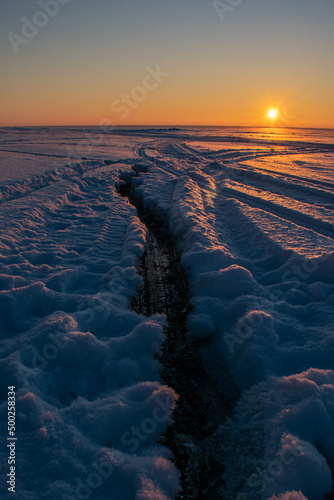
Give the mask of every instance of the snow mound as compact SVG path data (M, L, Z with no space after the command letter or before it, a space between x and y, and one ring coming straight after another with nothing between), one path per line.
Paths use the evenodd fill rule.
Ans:
M71 500L81 498L103 499L108 498L173 499L179 488L179 474L172 462L170 451L156 444L170 423L177 396L171 388L161 385L157 358L163 341L164 316L145 318L128 309L140 281L135 265L145 249L146 229L137 217L136 210L117 194L114 187L118 174L117 169L102 162L87 162L16 182L2 187L4 199L0 251L2 262L0 301L2 351L0 363L1 372L8 385L16 385L16 429L19 446L16 475L18 496L23 499ZM4 401L0 407L0 422L7 422L7 405ZM1 490L7 492L6 477L3 473L1 480ZM7 458L2 454L1 465L3 470L7 470ZM8 393L2 385L1 396L5 402Z
M272 173L237 163L231 167L224 163L224 149L215 153L221 160L213 163L208 141L208 149L201 149L197 164L187 162L187 152L196 155L194 148L178 144L173 150L178 156L178 167L151 159L155 167L140 175L139 183L132 186L137 197L168 225L181 253L182 262L188 271L193 306L188 323L188 339L202 340L200 351L205 368L221 393L226 395L226 367L241 395L232 419L218 432L216 441L222 443L222 453L218 460L225 462L226 470L222 497L228 499L305 498L319 500L331 491L334 466L333 446L334 424L333 404L334 308L333 255L333 219L328 207L321 209L323 201L329 199L329 183L320 179L313 184L306 169L303 177L287 176L288 169ZM315 206L304 196L306 192L319 200Z

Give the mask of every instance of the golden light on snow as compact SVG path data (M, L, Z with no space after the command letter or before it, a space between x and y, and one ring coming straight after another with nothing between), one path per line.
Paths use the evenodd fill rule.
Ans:
M276 109L270 109L268 113L268 117L273 119L276 118L278 113Z

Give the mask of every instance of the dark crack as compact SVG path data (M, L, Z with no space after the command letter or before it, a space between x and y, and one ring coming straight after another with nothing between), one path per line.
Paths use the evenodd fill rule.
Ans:
M132 301L131 308L140 314L148 316L157 313L166 314L165 340L158 358L162 366L160 375L163 382L174 389L179 397L173 417L173 423L161 438L159 443L166 446L172 451L175 463L181 474L181 492L176 496L176 500L188 500L217 499L221 498L218 493L224 471L224 465L219 452L219 445L213 437L215 431L231 413L236 397L231 399L231 394L237 395L226 373L230 386L227 397L218 394L213 383L205 371L198 352L200 347L199 342L188 342L187 337L187 319L192 307L187 274L181 264L181 259L167 225L158 220L153 212L144 208L140 199L136 197L131 183L133 175L124 179L117 187L120 194L126 197L137 209L138 216L148 229L146 248L138 263L138 272L143 278L143 282ZM137 165L133 169L138 176L141 167Z

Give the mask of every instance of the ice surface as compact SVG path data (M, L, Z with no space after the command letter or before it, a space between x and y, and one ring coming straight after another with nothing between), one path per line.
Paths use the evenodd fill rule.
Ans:
M320 500L332 490L334 463L334 315L333 134L329 131L237 129L151 129L137 127L102 133L93 129L3 129L0 134L1 184L0 284L1 340L2 398L6 398L5 384L17 386L17 435L21 445L18 466L18 488L23 499L116 498L121 500L174 498L179 486L178 473L167 450L156 444L169 423L177 397L171 388L161 385L156 357L163 341L163 316L143 318L128 308L140 281L135 265L145 248L146 230L132 206L115 191L121 176L130 180L136 197L172 230L189 276L193 307L188 324L188 337L202 342L201 357L219 392L227 390L224 378L226 366L241 394L232 417L216 433L226 471L221 492L223 499ZM4 402L0 409L1 421L6 423L7 407Z

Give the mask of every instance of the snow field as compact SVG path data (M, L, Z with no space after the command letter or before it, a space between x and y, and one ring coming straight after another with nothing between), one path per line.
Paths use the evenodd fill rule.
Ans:
M170 461L170 452L155 443L170 422L176 399L174 391L160 383L158 362L154 358L162 344L164 317L158 316L146 319L129 310L130 301L141 281L136 269L137 261L145 249L146 230L137 217L136 210L117 194L114 186L118 178L118 167L107 166L103 161L79 164L19 181L4 190L12 195L2 205L0 254L2 262L0 299L2 348L1 373L5 380L16 387L16 424L20 455L17 466L17 489L22 499L45 498L67 500L87 498L162 499L173 498L179 487L178 472ZM7 407L5 402L0 407L1 422L6 420ZM3 474L1 487L6 498L7 485ZM6 457L2 457L2 466L6 469Z
M5 380L17 390L17 429L20 446L17 487L23 499L45 498L66 500L118 498L122 500L173 499L179 488L179 475L167 450L156 444L170 421L178 395L160 383L157 355L163 340L164 317L143 318L128 308L141 280L135 267L145 248L146 230L137 217L136 210L117 194L115 186L121 179L128 180L146 210L153 212L173 233L189 276L193 307L188 322L188 338L200 342L202 361L219 394L228 391L225 378L226 367L241 395L230 419L222 423L214 437L221 449L218 459L226 464L219 495L226 500L321 500L333 489L334 382L333 375L334 290L333 213L333 141L308 131L286 131L278 138L257 129L241 136L239 129L226 135L220 130L135 128L96 138L94 130L43 131L38 138L34 130L2 131L2 154L8 165L15 157L18 164L5 174L1 185L0 256L1 369ZM0 406L1 421L6 422L7 405ZM31 173L24 175L23 154ZM51 165L52 154L59 165Z
M170 221L170 227L182 254L182 262L189 272L193 307L189 323L189 337L210 339L201 350L204 365L220 391L228 390L224 384L224 367L227 366L241 394L233 419L222 426L216 437L222 444L221 460L227 460L227 469L221 494L223 499L305 498L319 500L332 490L334 402L333 358L334 308L333 241L331 224L326 235L322 229L326 218L319 214L318 203L313 211L309 208L311 230L305 223L305 203L298 203L301 191L295 186L296 196L292 198L291 184L284 197L271 195L285 219L278 218L277 210L267 211L269 197L256 193L258 216L253 216L254 208L234 198L235 190L221 188L222 170L210 169L210 164L187 167L187 175L164 167L160 158L148 172L140 174L135 186L137 195L146 207ZM274 193L278 185L266 177L267 187ZM285 209L284 205L293 207L293 212ZM245 177L252 184L252 177Z

